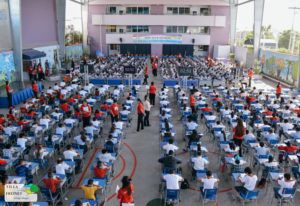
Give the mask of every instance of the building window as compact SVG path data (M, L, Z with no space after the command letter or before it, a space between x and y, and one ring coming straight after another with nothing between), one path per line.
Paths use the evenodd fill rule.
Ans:
M116 44L110 44L110 50L118 50L118 45Z
M106 32L109 33L116 33L117 31L117 26L115 25L108 25L106 28Z
M210 8L200 8L200 15L207 16L211 15L210 14Z
M177 33L178 32L177 28L178 30L177 26L167 26L166 32L169 33Z
M190 14L190 8L180 7L179 8L179 14L181 15L185 15Z
M126 7L126 14L149 14L149 7Z
M185 15L189 15L190 13L190 8L188 7L167 7L167 14L176 14Z
M178 26L177 31L178 29L178 33L187 33L187 26Z
M116 14L117 12L117 10L115 6L112 6L108 7L108 13L111 14Z
M209 46L207 45L199 45L197 46L198 48L197 47L198 51L206 51L207 53Z
M147 26L127 26L126 29L128 33L148 33L149 31L149 27Z

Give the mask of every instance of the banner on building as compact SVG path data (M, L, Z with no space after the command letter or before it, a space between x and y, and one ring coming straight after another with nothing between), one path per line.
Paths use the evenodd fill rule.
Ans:
M136 34L132 36L133 40L133 43L153 44L182 44L182 35L140 35Z
M4 84L5 82L5 80L13 81L15 69L13 53L12 51L3 51L5 52L0 52L0 85Z
M280 81L286 82L287 83L293 86L297 86L298 82L299 68L299 56L281 53L271 51L267 50L261 50L260 53L260 62L262 70L263 73L267 75Z

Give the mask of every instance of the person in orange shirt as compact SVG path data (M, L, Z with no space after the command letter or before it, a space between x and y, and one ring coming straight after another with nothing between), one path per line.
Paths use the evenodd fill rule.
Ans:
M98 161L96 166L94 168L94 175L96 178L100 178L102 179L106 177L109 170L109 167L105 166L103 162L99 161Z
M249 83L248 86L251 87L251 83L254 75L254 72L252 68L250 68L248 72Z
M44 178L43 181L46 187L51 191L53 196L55 196L57 193L57 189L59 185L61 182L61 180L59 178L55 177L53 177L53 175L51 171L49 171L48 174L48 178Z
M8 107L9 109L12 105L12 93L13 91L11 87L10 86L9 81L6 81L6 90L8 101Z
M113 101L115 102L111 105L110 110L111 119L112 123L117 122L119 119L119 105L118 105L116 100Z
M140 129L140 126L143 131L144 127L144 117L145 113L144 106L141 100L139 98L138 100L137 111L138 115L137 128L137 133Z
M32 90L36 99L38 98L38 94L39 90L38 85L36 81L33 81L32 84Z
M120 202L120 206L122 206L123 203L134 203L133 192L134 194L134 186L131 182L131 180L128 176L124 176L122 179L122 186L118 192L117 198L118 198Z
M90 106L86 101L84 101L80 108L81 113L82 112L83 128L90 125L90 121L91 113L92 110Z
M192 113L195 113L196 111L196 99L193 93L192 95L191 93L190 98L190 106L192 110Z
M154 82L151 82L151 86L149 88L149 95L150 103L151 105L155 105L155 101L156 91L157 90L155 84L154 86Z
M144 71L144 78L143 85L147 85L148 83L148 79L149 75L148 70L148 65L146 65Z
M276 89L276 95L277 99L279 99L282 92L282 87L280 82L278 82Z

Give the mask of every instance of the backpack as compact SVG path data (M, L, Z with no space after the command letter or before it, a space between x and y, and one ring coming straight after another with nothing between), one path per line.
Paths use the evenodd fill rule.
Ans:
M189 189L190 187L189 183L187 179L184 179L184 180L181 184L180 188L183 189Z

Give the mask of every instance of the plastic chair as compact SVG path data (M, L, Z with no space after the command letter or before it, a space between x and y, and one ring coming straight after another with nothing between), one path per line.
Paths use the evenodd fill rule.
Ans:
M256 191L248 191L245 193L239 193L239 197L241 198L242 204L243 206L245 205L245 201L250 201L255 200L255 202L256 206L257 206L257 200L259 192L258 190Z
M203 206L206 202L211 201L217 202L217 188L213 188L215 189L206 189L202 191L201 192L202 200L202 204ZM201 191L201 188L200 189Z
M55 195L47 188L40 188L41 193L42 197L46 199L47 201L52 203L53 206L56 206L59 200L59 195L57 192Z
M296 188L283 188L282 193L282 195L278 195L281 197L278 198L279 202L279 204L280 206L283 205L284 202L291 203L289 204L294 205L293 202L296 191ZM272 206L273 200L274 198L273 197L271 204ZM288 197L283 197L283 196L287 196ZM275 195L274 196L275 198Z
M176 190L166 189L164 199L164 205L166 206L168 201L168 203L170 202L174 204L172 205L175 205L179 203L180 199L180 190Z

